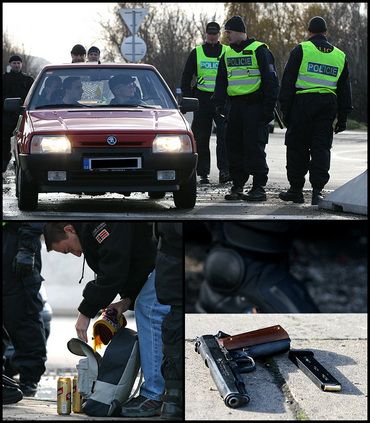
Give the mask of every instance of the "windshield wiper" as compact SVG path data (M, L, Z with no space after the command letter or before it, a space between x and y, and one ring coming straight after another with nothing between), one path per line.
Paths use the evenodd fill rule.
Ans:
M35 110L39 109L56 108L66 108L70 107L85 108L90 108L93 106L90 106L82 104L77 103L71 104L57 103L59 104L48 104L37 106L36 105Z
M122 107L143 108L155 109L162 108L161 106L155 105L136 104L108 104L104 105L100 105L95 107L102 107L106 108L113 107Z

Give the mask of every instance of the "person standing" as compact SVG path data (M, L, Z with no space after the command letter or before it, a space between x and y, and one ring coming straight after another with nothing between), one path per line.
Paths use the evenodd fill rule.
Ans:
M72 63L81 63L85 62L86 56L86 51L85 47L80 44L75 44L77 45L74 45L70 53L71 55Z
M345 53L328 42L326 37L327 27L325 20L321 17L317 16L311 19L308 26L309 37L307 41L302 42L292 50L284 71L279 99L284 122L287 127L285 139L287 167L287 176L290 186L289 190L280 193L279 198L285 201L292 201L296 203L304 203L303 190L306 175L309 171L309 179L312 186L312 205L317 205L322 196L322 190L329 180L330 154L333 138L333 123L337 116L337 120L334 130L335 134L346 130L347 117L352 107L352 98L347 59Z
M219 170L219 182L222 183L229 181L229 176L228 163L224 135L224 117L217 113L214 105L210 99L214 91L216 75L219 61L226 47L219 42L220 32L220 25L216 22L209 22L206 27L206 40L204 44L198 46L192 50L186 62L182 77L181 88L183 97L196 97L199 101L199 110L195 112L192 124L192 129L197 144L198 158L197 173L200 178L200 184L209 184L210 163L211 163L209 146L212 129L212 123L215 122L217 134L216 148L217 166ZM196 84L192 89L191 84L194 76L196 76Z
M20 389L24 396L36 396L38 382L45 371L46 347L45 330L41 314L43 303L39 292L43 279L41 275L41 244L40 237L45 223L26 223L4 222L3 229L3 324L9 336L14 348L14 353L11 359L11 366L19 370L20 380Z
M18 55L12 55L9 59L10 72L3 74L3 104L6 97L7 98L20 98L24 101L32 84L33 84L34 80L31 76L25 75L22 71L22 57ZM7 112L3 111L3 126L2 133L3 137L2 158L2 169L3 175L6 170L11 158L11 137L18 121L19 113Z
M165 317L162 324L163 355L161 371L165 381L165 390L161 412L161 418L175 420L182 419L184 410L183 404L184 360L183 311L183 248L182 223L168 222L170 223L160 222L155 224L155 234L159 241L155 268L156 270L156 278L155 283L158 300L161 304L171 305L170 311Z
M266 200L265 186L267 182L269 169L266 160L265 147L268 141L269 132L268 125L274 117L274 109L278 96L279 84L273 56L267 45L247 36L245 23L240 16L234 16L225 23L225 32L230 44L220 61L217 74L215 92L212 98L219 112L225 115L225 103L229 101L229 109L227 114L226 143L230 174L233 183L230 193L225 196L225 200L235 200L262 201ZM251 174L253 178L253 184L251 190L245 195L243 189Z
M94 46L90 47L87 54L88 62L98 62L99 65L100 63L100 51L98 47Z

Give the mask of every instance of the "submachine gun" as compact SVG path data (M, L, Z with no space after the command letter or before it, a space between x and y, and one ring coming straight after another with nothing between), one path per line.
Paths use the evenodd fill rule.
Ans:
M226 406L233 408L237 408L247 404L250 400L243 379L242 374L252 372L256 367L254 359L261 357L266 357L286 352L290 349L290 339L288 333L279 325L273 326L232 336L219 331L217 335L204 335L196 338L195 349L202 357L210 371L211 375Z

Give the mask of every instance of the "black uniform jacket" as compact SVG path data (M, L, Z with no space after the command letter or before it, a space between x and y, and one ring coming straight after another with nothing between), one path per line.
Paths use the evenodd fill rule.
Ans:
M87 283L83 292L83 300L78 309L83 314L91 318L95 317L99 310L109 305L119 293L123 297L129 297L132 301L130 308L133 309L135 299L145 283L150 273L154 268L156 253L156 248L152 233L152 223L127 223L93 222L91 223L72 223L79 237L86 261L91 268L97 275L97 279Z
M214 95L211 97L216 106L224 107L227 98L229 98L232 102L234 98L242 99L249 103L262 102L265 116L272 114L278 97L279 87L279 83L275 65L274 58L271 52L267 47L262 45L256 49L255 53L261 76L261 85L258 90L250 94L232 97L228 97L227 92L228 83L227 72L224 55L222 56L219 64ZM229 46L238 53L245 49L256 40L252 38L248 38L239 44L233 44Z
M209 101L212 94L212 92L208 92L202 91L191 85L194 75L197 76L197 58L196 49L193 49L190 54L185 65L182 77L181 85L182 95L184 97L195 97L202 101ZM202 45L204 53L207 57L220 57L222 52L222 46L219 42L215 44L205 43Z
M15 98L20 97L24 101L33 82L34 81L32 77L24 74L20 71L19 73L11 71L11 72L3 74L3 100L6 98Z
M291 52L287 63L284 70L279 98L281 110L285 118L289 116L297 90L295 86L303 56L303 51L301 45L297 45ZM348 113L353 109L352 104L352 97L349 76L348 64L346 59L344 67L337 84L338 120L346 121ZM327 40L325 36L321 34L316 34L308 39L321 51L332 51L333 47Z

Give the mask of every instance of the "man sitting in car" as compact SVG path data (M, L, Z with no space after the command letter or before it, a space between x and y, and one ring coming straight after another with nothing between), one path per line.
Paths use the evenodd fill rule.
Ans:
M81 81L79 77L67 77L63 82L63 98L62 100L64 104L73 105L77 105L81 104L77 101L80 100L82 96L83 90Z
M137 87L134 82L135 80L134 78L128 75L120 75L112 77L109 81L109 87L112 92L114 96L110 103L112 105L140 105L145 103L138 98L137 93Z
M62 82L61 78L58 76L49 76L45 81L44 87L39 97L38 104L41 105L45 105L56 104L61 102Z

